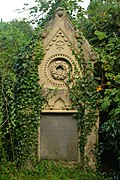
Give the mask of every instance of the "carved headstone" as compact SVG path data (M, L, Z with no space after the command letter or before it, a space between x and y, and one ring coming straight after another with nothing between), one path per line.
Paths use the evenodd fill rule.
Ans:
M49 22L46 32L47 33L43 33L43 37L45 52L44 60L41 63L39 67L39 73L40 81L39 83L44 85L45 92L47 93L48 89L57 89L57 92L52 99L51 96L48 100L48 106L45 107L44 110L51 110L55 111L60 110L58 111L68 110L71 104L70 102L68 93L66 83L68 79L68 75L72 78L74 75L75 70L75 66L77 66L77 62L74 55L72 53L72 49L77 50L77 46L76 33L73 26L68 18L66 13L64 9L60 8L56 10L55 17L51 22ZM86 60L89 58L90 54L90 50L86 41L85 41L82 46L84 46L83 51L84 51Z
M77 39L79 35L68 18L65 10L59 7L56 11L54 19L50 21L46 28L46 32L42 34L44 44L45 54L44 58L38 68L39 77L40 79L38 84L43 85L44 91L43 95L47 95L47 105L45 105L43 112L44 113L41 118L40 138L39 149L39 155L42 158L51 158L53 159L57 157L61 159L65 159L77 161L79 160L78 145L78 138L77 125L76 120L72 117L72 113L76 110L70 109L71 105L71 100L70 102L68 88L66 84L68 78L72 78L75 74L75 67L78 67L78 63L71 50L78 51L78 44ZM85 38L81 46L83 51L85 62L92 57L94 61L94 54L92 54L90 47ZM74 156L69 155L68 148L70 152L74 152ZM71 145L70 141L74 141L73 145ZM68 113L69 115L65 114L64 113Z

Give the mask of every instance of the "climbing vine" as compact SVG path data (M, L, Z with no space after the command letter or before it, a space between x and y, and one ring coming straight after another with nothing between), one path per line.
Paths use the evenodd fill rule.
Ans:
M14 134L13 134L15 126L16 121L15 116L15 106L14 87L16 81L16 77L13 66L16 60L16 58L20 50L20 48L24 46L28 40L29 35L26 31L26 35L16 26L20 26L19 27L23 24L23 21L17 22L19 21L13 21L9 23L0 22L0 27L0 160L8 160L13 161L14 159ZM24 30L27 26L28 31L30 28L31 36L32 34L32 30L30 26L26 23L24 21Z
M77 114L76 112L75 117L77 119L78 123L78 129L80 133L79 140L79 144L81 156L81 160L84 166L87 165L84 163L88 163L88 165L90 160L89 158L91 157L87 157L85 151L88 139L88 137L91 133L94 127L94 130L97 130L96 123L98 119L98 108L99 104L98 103L98 99L100 98L100 94L97 91L97 84L93 75L94 67L92 59L90 59L86 62L85 58L84 57L82 46L83 42L83 38L81 34L82 33L79 33L78 44L78 51L77 55L73 50L73 54L75 55L76 59L78 62L78 66L76 69L76 74L73 79L74 83L71 89L70 90L70 99L72 100L72 104L73 108L77 110ZM92 150L95 151L96 145L95 145ZM94 161L94 160L95 159L91 160Z
M38 75L38 66L43 58L44 52L42 45L42 40L40 36L34 35L30 42L29 42L19 50L19 52L16 56L14 64L11 65L11 70L5 73L1 74L0 78L1 78L0 84L1 88L0 98L1 104L0 109L1 107L0 126L1 129L0 134L0 147L1 155L0 159L2 160L4 155L5 159L16 162L18 166L19 165L32 164L37 160L37 145L38 127L40 120L40 114L42 107L44 99L42 96L42 89L38 83L39 78ZM1 67L2 69L2 64Z
M24 162L28 160L28 163L30 161L34 162L36 156L37 150L37 143L38 125L40 121L40 114L42 107L43 104L42 89L38 83L39 78L38 77L38 66L43 58L44 53L42 46L42 42L41 38L34 38L30 44L20 53L18 59L15 64L15 70L17 77L14 90L15 94L15 99L16 103L15 107L16 115L17 123L16 121L15 140L15 144L16 158L18 161L22 161Z

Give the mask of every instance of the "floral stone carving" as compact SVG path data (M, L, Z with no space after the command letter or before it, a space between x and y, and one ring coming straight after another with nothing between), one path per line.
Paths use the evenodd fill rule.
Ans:
M46 61L44 68L44 72L45 76L49 83L57 87L66 87L65 83L68 79L68 75L71 79L74 73L74 63L72 59L72 58L65 54L61 54L61 53L59 54L55 54L49 57Z
M50 70L52 77L56 80L64 80L67 76L69 72L69 67L67 63L68 62L66 62L62 60L63 61L57 61L53 62L50 68Z

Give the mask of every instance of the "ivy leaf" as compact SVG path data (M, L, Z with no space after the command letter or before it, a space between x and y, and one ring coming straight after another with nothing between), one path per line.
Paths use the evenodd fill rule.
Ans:
M95 33L95 35L97 35L99 40L103 40L103 39L107 38L107 35L103 32L96 30Z
M111 98L110 100L108 96L107 96L103 98L103 104L102 102L101 107L103 110L108 110L106 109L110 106L111 100Z
M116 75L116 81L119 85L120 83L120 74Z
M120 114L120 108L119 106L116 110L115 108L115 115L116 115Z

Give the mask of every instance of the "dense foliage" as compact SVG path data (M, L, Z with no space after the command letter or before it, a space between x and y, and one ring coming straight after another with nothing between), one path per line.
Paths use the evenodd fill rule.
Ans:
M23 22L14 21L10 23L1 23L1 32L0 36L1 40L1 50L0 59L1 57L0 66L0 84L1 88L0 99L1 102L0 107L1 111L0 112L1 116L0 117L0 126L1 130L0 132L1 160L4 159L13 161L17 160L17 164L23 162L24 156L27 161L26 157L30 158L29 155L31 154L32 150L37 148L37 135L38 121L40 117L40 111L42 106L41 104L42 100L41 93L41 89L38 85L38 78L37 67L40 62L40 57L42 58L43 51L41 45L40 39L37 43L36 38L38 41L38 36L35 36L31 27L27 23ZM34 37L31 40L31 34ZM34 156L34 161L36 153L32 156ZM34 152L37 152L36 149ZM22 28L24 25L24 29ZM36 138L36 144L35 142ZM34 146L33 142L34 141Z
M95 75L99 84L98 89L102 96L100 100L101 107L100 118L100 148L101 156L104 166L107 166L103 170L109 171L109 168L118 170L120 166L120 153L119 149L120 137L120 128L119 130L120 124L120 52L120 36L119 38L120 32L120 11L119 13L120 6L120 2L116 0L100 1L95 0L91 0L91 2L88 8L88 18L86 21L84 28L85 35L88 39L91 44L99 54L99 59L95 66Z
M16 20L9 23L0 22L0 27L0 130L0 158L2 158L1 156L2 154L4 158L13 159L13 134L12 130L15 124L15 106L14 108L15 103L14 90L14 85L16 80L16 76L13 67L16 60L17 55L18 55L20 50L28 41L30 37L33 33L33 31L29 24L22 21L19 22ZM24 23L24 28L22 31L21 28ZM24 32L27 28L26 35ZM18 25L19 23L19 27L18 29ZM8 148L9 149L9 153L8 150Z
M70 163L69 164L64 162L64 163L52 161L42 160L40 163L36 164L36 166L29 168L21 168L18 170L15 166L10 163L6 164L6 166L0 166L0 179L3 180L8 180L6 179L15 180L28 180L26 179L35 180L55 180L59 180L63 179L68 180L80 180L78 179L85 180L105 180L105 178L100 175L98 175L94 172L84 172L78 164Z

